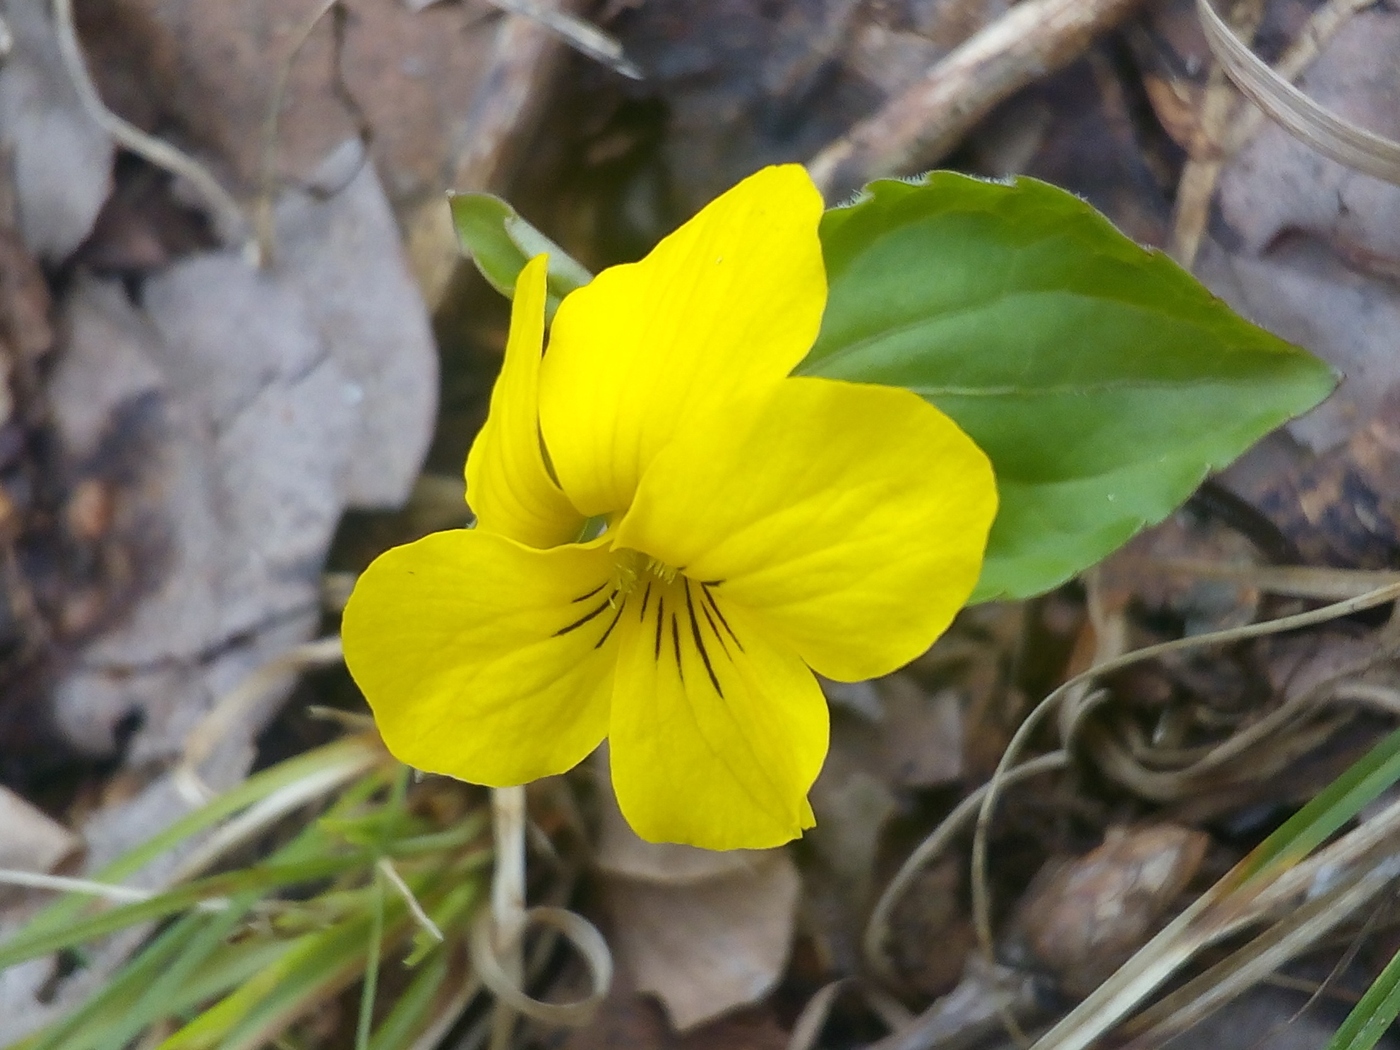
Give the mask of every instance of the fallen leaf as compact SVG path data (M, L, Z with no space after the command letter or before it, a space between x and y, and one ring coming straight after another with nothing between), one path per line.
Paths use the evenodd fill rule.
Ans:
M597 859L613 949L636 990L657 996L676 1030L684 1032L738 1008L762 1000L779 980L789 957L801 880L786 850L714 852L681 845L648 843L637 837L623 819L610 790L604 793L601 833Z
M71 831L55 821L8 789L0 786L0 867L38 873L52 872L79 850L82 841Z
M1156 925L1200 867L1209 839L1203 832L1177 825L1158 824L1139 828L1111 827L1102 845L1081 857L1048 861L1017 906L1010 936L1025 948L1034 962L1053 974L1068 993L1081 996L1094 989L1154 933Z
M15 44L0 66L0 134L13 175L18 226L29 248L45 262L55 265L68 257L86 238L111 189L111 171L115 149L111 140L82 104L61 59L57 38L44 0L8 0L3 11Z
M680 886L617 878L609 879L603 888L617 955L640 991L657 995L676 1030L685 1031L732 1010L761 1000L776 986L788 959L801 880L788 854L779 851L751 870Z
M682 1033L672 1031L663 1013L654 1000L639 993L626 972L615 975L612 989L588 1026L569 1032L560 1050L759 1050L781 1050L788 1045L788 1037L770 1010L763 1006L740 1010Z

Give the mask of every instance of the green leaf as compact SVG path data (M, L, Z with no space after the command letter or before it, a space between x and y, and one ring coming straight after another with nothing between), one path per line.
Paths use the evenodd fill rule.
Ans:
M799 373L908 387L950 414L992 458L1002 502L974 600L1027 597L1047 590L1110 553L1146 524L1158 522L1185 500L1208 472L1226 465L1263 434L1326 397L1336 381L1327 365L1240 318L1167 257L1135 245L1092 208L1069 193L1029 178L998 184L938 171L918 182L878 181L852 205L828 211L820 228L831 290L822 330Z
M1392 1023L1400 1013L1400 954L1396 954L1350 1013L1327 1046L1325 1050L1370 1050L1389 1029Z
M525 221L508 203L493 195L481 193L450 193L449 200L453 220L462 252L473 259L481 273L492 286L508 298L512 297L518 273L530 259L541 253L549 254L547 314L551 319L559 303L568 292L589 282L592 275L554 242Z

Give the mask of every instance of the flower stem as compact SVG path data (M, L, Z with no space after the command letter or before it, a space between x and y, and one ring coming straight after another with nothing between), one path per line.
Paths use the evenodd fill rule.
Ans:
M495 845L495 868L492 886L493 948L503 970L518 986L523 980L523 949L522 940L525 904L525 792L523 786L495 789L492 793L492 805ZM498 1002L495 1010L489 1050L508 1050L515 1025L516 1011Z

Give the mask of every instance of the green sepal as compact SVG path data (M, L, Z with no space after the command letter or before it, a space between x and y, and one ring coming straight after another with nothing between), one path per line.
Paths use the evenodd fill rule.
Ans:
M519 272L530 259L542 253L548 253L547 314L551 319L563 296L592 280L592 274L553 241L527 222L504 200L487 193L448 193L452 218L462 252L473 260L488 283L508 298L512 297Z

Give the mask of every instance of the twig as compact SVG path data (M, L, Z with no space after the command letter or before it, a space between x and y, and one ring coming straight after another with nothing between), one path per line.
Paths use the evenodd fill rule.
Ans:
M171 174L187 179L209 204L221 234L232 241L244 237L249 229L248 219L240 205L209 171L192 158L168 143L146 133L114 113L103 102L91 78L78 39L74 22L72 0L53 0L55 30L64 66L85 110L118 144Z
M555 33L575 50L626 77L636 80L643 79L643 71L625 56L621 42L592 23L540 0L488 0L492 5L505 12L530 19Z
M440 943L445 939L442 931L426 912L408 885L387 857L380 857L377 866L380 872L403 899L411 914L420 927L424 930L436 941Z
M6 885L65 893L76 893L98 897L112 902L133 903L148 901L157 896L157 892L127 886L84 879L30 872L12 869L0 869L0 885ZM220 911L228 908L228 901L223 898L209 898L196 903L195 908L207 911Z
M1237 93L1221 62L1212 64L1198 113L1187 160L1178 185L1170 251L1174 259L1187 270L1193 266L1206 225L1224 161L1223 143L1236 108ZM1263 15L1263 0L1237 0L1231 12L1232 30L1246 41L1251 40Z
M281 109L291 73L298 55L321 20L338 4L341 0L323 0L298 31L288 55L279 68L273 85L269 104L263 127L263 144L259 191L254 211L257 259L258 266L265 267L272 265L275 248L273 216L278 146L278 129Z
M335 635L302 644L270 660L217 700L212 708L187 736L181 763L173 772L175 787L194 804L208 801L216 794L203 780L198 768L220 742L226 739L231 728L243 719L272 692L303 671L339 663L343 657L340 637Z
M808 165L814 180L830 198L844 196L872 178L907 173L932 164L946 154L980 118L1015 91L1075 60L1097 36L1117 25L1138 7L1143 0L1023 0L997 21L981 30L932 68L921 79L839 139L825 147Z

